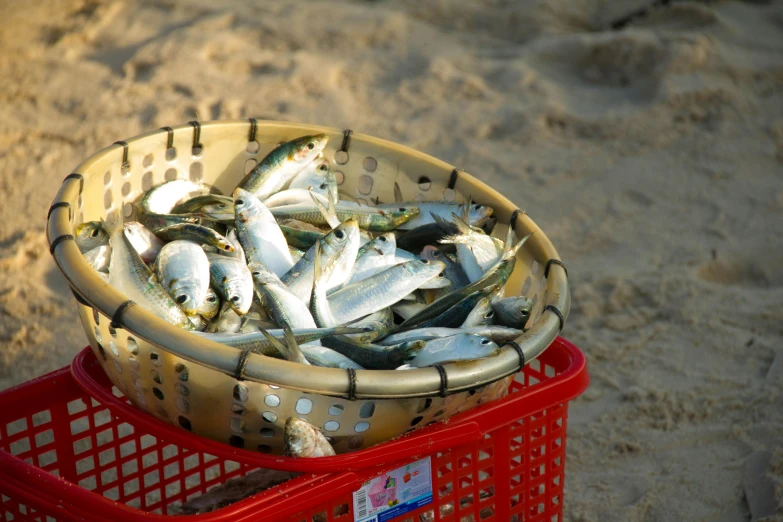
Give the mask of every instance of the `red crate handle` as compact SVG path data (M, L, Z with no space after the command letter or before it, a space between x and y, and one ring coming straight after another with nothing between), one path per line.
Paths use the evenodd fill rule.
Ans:
M486 433L506 423L509 409L517 416L522 417L556 404L564 403L583 393L589 382L585 358L577 347L559 336L546 352L546 356L560 358L561 366L568 369L551 378L527 388L437 423L414 431L397 439L359 451L335 456L306 459L267 455L233 447L191 433L162 421L115 396L111 391L111 383L98 363L91 349L87 347L75 357L71 366L71 373L78 384L90 395L109 408L114 414L131 419L150 433L159 433L166 438L198 451L260 467L294 472L327 473L370 468L382 463L397 461L448 449L475 441Z

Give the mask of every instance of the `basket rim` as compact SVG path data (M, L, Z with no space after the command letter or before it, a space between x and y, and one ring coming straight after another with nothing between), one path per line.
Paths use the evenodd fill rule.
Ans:
M209 122L194 122L147 132L113 144L87 157L65 179L53 201L47 220L47 238L54 261L68 282L79 305L96 309L113 322L114 326L122 328L162 350L196 364L206 366L241 380L269 384L310 393L354 399L398 399L444 395L465 391L494 382L515 372L542 353L561 331L570 309L570 296L566 271L553 244L528 215L517 208L504 196L469 174L427 154L397 143L367 135L321 126L250 118L246 120L221 120ZM441 369L430 367L401 372L394 370L346 370L308 366L255 354L249 355L242 372L240 351L212 340L191 335L133 303L97 275L84 258L75 243L74 229L70 221L83 187L85 175L100 175L89 171L96 162L113 155L120 164L127 161L129 149L138 144L151 149L151 143L192 143L208 149L210 139L227 134L245 134L247 141L252 141L260 127L293 129L303 133L325 133L331 138L344 138L342 150L347 150L347 143L359 142L383 149L394 149L451 175L450 189L458 183L464 193L491 192L495 199L492 204L498 219L513 225L518 238L533 232L525 247L545 262L546 294L542 315L523 335L501 347L501 354L488 359L442 365Z

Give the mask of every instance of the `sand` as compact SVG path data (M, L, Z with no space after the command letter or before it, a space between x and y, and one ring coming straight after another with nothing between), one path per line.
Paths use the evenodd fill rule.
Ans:
M67 288L47 253L44 229L46 211L63 177L87 155L113 142L158 127L199 119L254 117L316 123L368 133L415 147L469 171L516 201L548 233L568 266L574 306L564 334L586 352L593 384L570 408L565 514L568 521L731 521L783 516L783 106L783 7L780 2L676 2L613 32L611 22L649 2L582 0L528 1L477 0L266 2L188 2L159 1L93 2L33 0L0 2L0 328L0 390L65 365L86 342Z

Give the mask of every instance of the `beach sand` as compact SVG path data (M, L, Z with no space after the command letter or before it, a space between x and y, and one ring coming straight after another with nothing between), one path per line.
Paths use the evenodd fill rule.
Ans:
M587 353L592 385L570 408L565 513L567 521L731 521L783 516L783 2L677 2L611 31L612 22L648 2L584 0L531 1L473 0L410 1L219 2L10 0L0 7L0 390L65 365L86 343L68 288L50 258L44 234L46 211L63 177L85 157L115 141L158 127L199 119L256 117L322 124L386 138L429 153L477 176L525 209L553 241L569 269L573 308L564 335Z

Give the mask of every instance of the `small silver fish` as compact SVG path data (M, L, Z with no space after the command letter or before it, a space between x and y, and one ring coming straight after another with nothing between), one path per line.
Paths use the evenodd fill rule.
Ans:
M284 435L284 452L286 456L293 457L302 457L306 458L313 457L333 456L336 455L335 451L320 431L305 420L293 417L289 417L286 421Z
M196 196L209 194L213 191L212 187L205 184L188 180L177 179L162 183L154 187L145 193L140 202L141 207L146 213L165 214L170 214L173 208L179 203L190 199Z
M504 326L514 328L524 329L530 317L533 302L525 296L514 296L494 301L491 305L496 314L497 322Z
M253 281L249 269L243 261L218 254L208 253L207 257L210 264L210 277L212 286L237 314L242 315L247 314L253 299Z
M256 167L252 169L240 183L239 188L244 189L263 201L280 190L320 154L328 142L328 137L323 134L300 137L283 144L272 150Z
M508 341L516 339L521 336L524 332L523 330L494 325L487 326L451 328L434 327L410 330L393 334L386 337L376 342L381 345L390 346L405 342L418 340L429 341L435 339L468 333L490 338L494 343L504 343Z
M75 241L81 252L85 253L100 246L109 244L109 236L99 221L89 221L77 225L75 231Z
M238 187L234 193L234 201L237 235L245 253L248 263L261 263L279 277L289 271L294 265L284 236L274 217L262 202L250 193Z
M187 315L195 315L206 299L210 284L210 266L207 256L199 245L190 241L176 240L164 245L156 259L156 272L161 283L175 301Z
M427 342L424 348L417 352L407 363L417 368L463 360L473 360L496 355L500 353L499 346L487 337L466 333L443 338L435 339Z
M315 366L344 369L351 369L360 370L364 368L349 358L341 354L334 350L312 343L308 343L300 346L301 351L310 363Z
M398 302L404 297L428 282L438 277L445 267L444 263L437 261L417 260L394 266L372 277L346 287L330 295L328 299L333 315L338 324L346 323L360 318L368 314L390 306Z
M198 314L206 319L211 320L217 315L220 310L220 301L217 294L210 286L205 297L203 302L199 307L197 311Z
M261 302L265 306L273 320L281 327L285 325L292 329L301 328L315 328L316 324L307 307L297 296L293 294L279 278L262 264L252 262L249 266L256 293Z
M125 231L125 235L131 243L137 253L146 264L151 265L157 257L164 244L154 233L139 222L128 222L123 225Z
M289 190L294 189L306 189L318 187L324 190L323 195L327 194L329 189L333 190L336 195L337 188L336 179L332 166L326 158L321 157L316 159L309 164L293 178L288 187Z
M386 209L392 209L401 206L413 206L418 207L420 211L416 217L402 224L397 228L400 230L408 230L435 222L433 215L449 220L452 214L462 211L463 203L440 201L409 201L407 202L401 202L377 205L377 208ZM469 221L470 225L477 226L486 221L493 213L493 208L483 205L475 204L470 206L469 217Z

